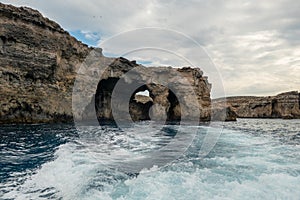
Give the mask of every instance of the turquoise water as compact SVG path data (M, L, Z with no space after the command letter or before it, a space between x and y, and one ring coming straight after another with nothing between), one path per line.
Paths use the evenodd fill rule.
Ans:
M185 126L184 131L187 136L197 128L197 134L184 152L178 152L178 156L165 156L165 163L158 166L153 166L149 169L140 169L139 166L152 166L144 164L149 160L145 155L153 155L147 153L162 149L172 142L180 132L177 126L165 126L164 129L151 123L142 123L127 127L123 130L109 126L98 128L91 127L86 129L85 135L79 131L72 125L35 125L1 126L0 131L0 199L165 199L300 199L300 120L250 119L239 119L238 121L225 123L223 128ZM212 132L222 133L213 149L204 158L198 155L208 130ZM127 163L133 163L131 167L137 165L138 171L134 173L126 171ZM162 130L157 134L156 129Z

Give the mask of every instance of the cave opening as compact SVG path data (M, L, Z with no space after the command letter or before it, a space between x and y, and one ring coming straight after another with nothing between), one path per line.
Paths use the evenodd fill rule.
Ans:
M129 104L129 112L132 120L135 121L151 120L150 117L149 113L150 109L153 105L153 100L150 96L150 92L148 89L147 85L143 85L135 90L133 94L131 96Z
M279 115L278 110L278 100L276 99L272 99L271 104L271 117L275 117Z
M172 91L172 90L169 89L168 101L170 102L170 106L169 111L167 114L167 121L174 122L180 121L181 119L181 108L178 100L176 96Z
M137 92L135 95L138 96L146 96L150 97L150 95L149 90L145 89L147 90Z
M97 86L97 88L95 96L95 105L96 115L97 119L100 124L105 123L108 121L109 121L113 122L112 118L113 119L111 107L111 98L113 90L119 79L117 78L106 78L108 79L104 79L100 80Z
M164 86L152 83L143 85L138 88L132 93L130 97L129 102L122 102L121 107L116 109L121 109L120 112L121 113L126 109L122 110L126 105L129 106L129 114L132 121L137 122L137 121L152 120L156 118L152 115L153 109L157 105L161 106L161 108L158 112L156 109L156 114L160 116L164 113L166 114L164 119L167 123L181 120L181 110L179 102L175 94L171 90ZM100 80L98 84L95 96L95 106L97 119L100 125L110 122L114 123L115 121L112 110L111 105L112 107L112 94L116 85L118 81L122 81L118 78L114 78L110 77L109 78ZM128 83L122 82L124 84L129 88L132 86Z
M175 94L171 90L164 86L151 83L152 84L144 85L135 90L130 99L129 110L131 117L133 121L152 120L151 117L153 110L150 109L154 106L161 103L162 101L166 103L167 101L167 106L161 106L161 113L164 113L165 109L166 118L164 119L167 123L172 122L177 122L181 120L181 108L178 100ZM167 97L161 96L160 97L160 93L154 92L158 87L162 91L167 90Z

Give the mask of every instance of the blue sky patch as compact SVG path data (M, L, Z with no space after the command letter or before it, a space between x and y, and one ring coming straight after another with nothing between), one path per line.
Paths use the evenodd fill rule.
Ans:
M70 31L70 34L78 40L88 45L89 46L91 46L96 47L98 42L100 39L100 37L98 33L94 32L95 33L91 32L84 31L78 30L74 31Z

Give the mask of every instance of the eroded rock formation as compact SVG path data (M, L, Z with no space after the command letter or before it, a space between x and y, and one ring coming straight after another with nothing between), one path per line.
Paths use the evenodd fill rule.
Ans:
M71 36L56 23L42 16L38 11L23 7L18 8L0 3L0 123L29 123L52 122L63 122L72 121L74 115L80 119L87 119L95 114L98 120L111 119L117 115L123 119L130 117L134 120L143 120L152 117L159 120L161 118L171 120L200 118L203 122L210 119L210 85L200 70L187 67L179 69L165 67L147 68L122 58L115 59L103 57L101 49L90 48ZM73 104L81 105L72 109L72 94L75 79L80 77L97 80L81 88L80 86L74 90L83 92L83 96L73 96ZM96 59L89 68L95 68L100 67L106 70L99 72L89 70L90 74L81 74L80 67L92 51L96 54ZM149 101L136 97L135 93L147 89L150 94ZM118 96L115 102L111 101L114 90ZM115 104L117 112L113 113L111 103ZM82 98L88 98L89 102L81 101ZM122 77L126 73L126 78Z
M260 97L250 96L232 97L217 99L213 100L213 104L220 105L220 104L224 105L229 108L237 114L237 117L244 118L286 118L284 119L300 118L300 94L296 91L293 91L280 94L276 96Z
M130 61L124 58L117 58L107 67L101 73L101 77L98 77L99 82L96 90L89 92L82 88L83 95L78 95L79 102L86 102L90 98L90 103L84 107L82 111L78 111L79 118L86 119L93 118L94 108L93 106L95 101L96 112L99 122L110 120L131 120L135 121L148 119L155 120L179 121L180 120L207 121L211 119L210 104L210 85L200 69L187 67L183 68L159 67L145 67L136 63L135 61ZM145 90L149 91L149 97L140 97L135 94ZM85 79L91 79L88 75Z
M81 43L71 36L56 23L42 16L38 11L24 7L18 8L0 3L0 107L0 123L28 123L51 122L59 121L60 122L72 120L71 103L72 87L76 75L77 65L82 62L91 49L86 45Z
M215 121L236 121L238 116L237 115L232 109L230 106L225 107L219 106L215 107L213 107L212 110L212 119Z

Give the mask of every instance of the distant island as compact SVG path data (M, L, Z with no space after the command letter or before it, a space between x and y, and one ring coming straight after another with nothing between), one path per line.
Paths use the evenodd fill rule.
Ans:
M123 74L132 69L138 67L143 72L139 78L145 80L163 73L165 79L171 79L169 72L176 74L177 73L188 79L194 92L194 96L187 90L188 86L183 83L178 87L178 92L186 97L178 99L174 93L166 87L156 83L146 84L135 90L129 102L125 102L134 121L151 119L148 115L150 107L154 104L159 104L163 106L162 116L165 111L168 120L180 120L183 114L181 110L187 113L186 117L194 118L194 111L200 111L199 120L204 122L212 120L232 121L239 117L244 118L282 118L287 119L300 118L300 96L297 91L289 92L270 97L230 97L211 100L210 94L211 86L207 78L200 69L187 67L179 68L171 68L163 67L157 68L158 72L150 73L147 68L125 58L108 58L103 56L101 48L89 47L77 40L64 30L56 23L42 16L38 11L25 7L16 7L0 3L0 107L0 124L25 123L43 123L72 122L74 114L84 119L89 119L91 111L96 108L96 113L98 120L112 120L112 114L110 104L110 99L113 87ZM78 69L92 51L97 53L102 63L106 64L110 67L103 77L98 77L98 81L86 94L92 101L86 103L80 111L72 113L72 92ZM147 89L150 93L149 97L143 97L134 94ZM89 75L97 77L97 73ZM124 82L130 86L130 82ZM174 80L180 82L179 78Z

